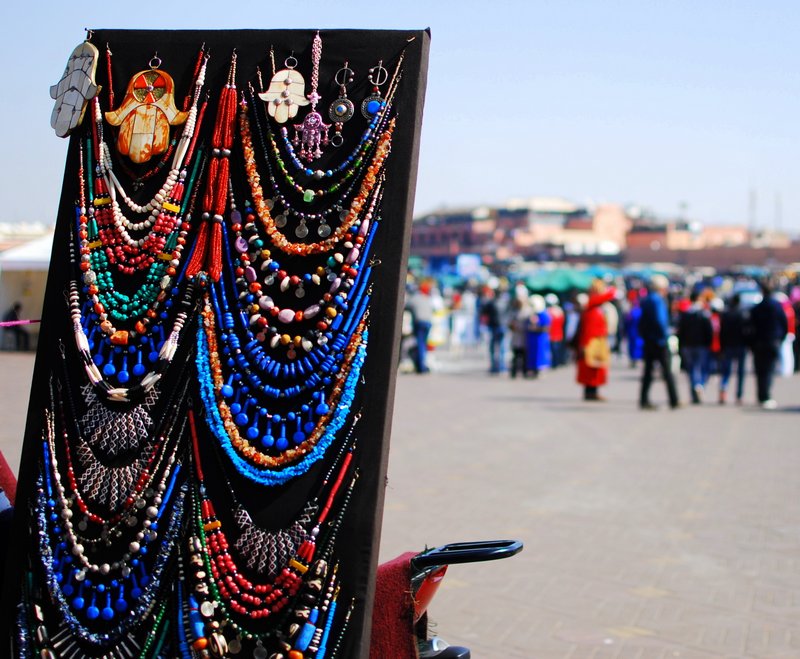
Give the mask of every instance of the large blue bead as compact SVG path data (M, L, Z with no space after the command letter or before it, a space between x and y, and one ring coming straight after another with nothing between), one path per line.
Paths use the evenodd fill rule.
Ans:
M270 448L275 445L275 440L273 436L269 435L266 435L262 438L261 443L265 448Z
M114 610L110 607L104 607L101 612L101 616L103 620L109 621L109 620L113 619L114 615Z
M86 614L87 618L91 620L97 619L99 617L100 613L99 609L95 606L91 606L87 608Z

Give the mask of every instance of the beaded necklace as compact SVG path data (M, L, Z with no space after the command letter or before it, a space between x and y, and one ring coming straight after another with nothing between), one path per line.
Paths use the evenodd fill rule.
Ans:
M116 562L93 563L85 555L86 549L81 543L74 543L70 509L65 503L65 490L60 480L58 465L53 452L53 418L47 415L47 439L44 443L44 478L40 477L37 501L37 514L40 558L51 599L70 635L90 645L103 648L113 645L138 629L157 603L165 570L171 560L182 524L184 501L188 487L183 483L173 503L173 494L180 471L180 463L176 463L155 516L143 522L144 530L137 533ZM50 538L58 539L64 537L52 547ZM99 556L109 556L107 548ZM159 520L167 523L159 527ZM157 543L157 534L163 537ZM169 517L165 512L171 507Z
M221 240L223 217L225 211L230 178L230 158L233 141L237 99L236 76L236 52L232 56L227 82L220 96L215 124L211 142L212 148L212 157L207 178L207 185L203 201L203 210L202 221L197 237L194 251L187 264L187 276L194 277L204 270L212 281L218 281L221 271Z
M75 658L85 656L86 646L73 636L69 624L63 620L54 621L48 628L43 607L39 603L41 599L33 584L33 573L29 571L24 574L23 596L18 608L17 625L17 649L19 657L37 657L43 659L56 659L60 657ZM152 632L163 628L164 615L169 601L165 600L157 606L155 601L145 616L140 628L150 630L144 640L136 635L134 629L124 636L117 639L109 648L107 644L100 646L103 659L130 659L134 657L149 658L147 640Z
M352 476L343 496L339 496L353 457L352 426L343 443L342 452L332 464L315 499L304 510L298 523L304 528L303 538L292 555L276 561L278 570L271 574L255 572L252 580L241 570L231 553L222 522L217 516L206 489L192 416L190 412L198 487L195 500L195 533L190 542L190 564L195 565L194 580L199 583L194 590L202 601L196 607L205 626L206 636L195 633L194 649L204 649L209 643L230 648L235 644L238 652L243 642L256 643L253 656L262 656L259 650L276 642L284 645L290 637L296 635L298 630L286 625L293 615L301 615L292 603L301 596L307 606L323 598L319 594L335 591L336 569L327 581L328 562L323 556L329 555L335 542L335 535L357 479L357 472ZM268 631L262 625L288 609L289 615ZM339 510L324 539L320 531L326 524L335 503ZM237 635L232 639L221 634L221 630L230 630ZM250 624L258 624L263 631L253 631ZM324 494L325 505L318 511ZM284 631L280 629L282 623L289 628ZM310 630L309 642L314 633Z
M270 414L252 398L238 402L239 408L229 407L223 392L224 382L217 352L216 334L213 330L213 312L208 301L198 331L197 367L201 398L205 407L208 426L238 471L251 480L263 485L279 485L306 472L312 464L322 457L349 415L366 353L368 334L364 320L353 336L336 379L328 385L329 393L326 399L321 391L312 396L313 405L304 405L296 412Z
M265 334L262 339L256 325L251 326L249 321L250 315L246 313L230 313L224 305L226 299L235 300L240 296L232 283L237 275L229 262L230 277L223 277L221 290L211 287L212 297L222 333L221 338L225 346L225 354L234 358L250 380L250 371L258 375L260 381L251 384L262 389L266 395L272 397L296 395L307 386L315 386L319 380L321 372L331 372L338 354L345 348L360 320L366 312L369 299L368 290L372 265L363 265L349 296L349 309L347 314L338 314L330 324L329 330L321 334L312 332L306 339L315 339L316 345L303 356L296 355L295 346L302 346L303 336L289 337L288 342L284 335L280 335L281 345L288 347L285 360L278 359L267 352L264 339L269 338L267 344L271 347L274 340L271 334ZM363 221L357 231L359 237L366 237L367 242L361 245L362 259L367 257L374 230L369 231L370 221ZM254 298L248 294L243 297L241 304L252 304ZM351 232L355 234L357 229L351 227Z
M370 270L361 266L361 260L369 258L370 247L375 231L369 232L375 208L379 201L378 194L372 200L359 227L353 227L348 238L341 245L342 250L331 255L328 259L325 267L318 266L316 272L305 276L291 275L274 260L270 251L259 249L264 244L256 231L252 212L248 212L245 230L250 236L246 241L243 236L238 211L232 214L232 230L238 234L234 245L240 262L234 270L239 305L259 343L267 343L271 349L286 346L288 359L295 360L298 352L308 353L318 346L343 311L357 309L363 288L360 284L368 278L361 274ZM274 293L270 296L264 291L280 280L280 293L284 293L292 286L296 287L295 296L303 299L307 285L322 284L321 275L325 275L325 283L329 286L319 300L300 309L277 306ZM261 281L251 263L255 260L261 262L260 269L268 274ZM292 336L286 332L297 326L304 328L304 333ZM248 252L251 245L258 251Z
M98 393L108 401L127 402L140 400L162 377L167 370L178 348L181 332L189 314L193 310L194 284L190 281L186 288L168 336L164 336L163 328L160 324L152 328L149 336L142 336L139 350L133 345L128 345L130 334L126 333L119 344L109 341L114 346L110 355L104 355L99 351L92 351L95 346L95 338L89 339L83 325L84 314L81 309L80 297L77 282L70 282L69 305L75 343L85 370L90 382ZM113 386L106 378L115 376L120 385L129 382L128 368L128 357L136 358L133 374L140 377L139 381L131 386ZM142 361L142 351L146 345L150 348L148 359L153 365L148 373ZM153 337L154 333L160 335L160 348L156 348ZM122 368L115 364L116 359L121 362ZM100 366L104 367L101 373Z
M191 160L198 128L204 112L205 103L198 116L198 105L204 80L208 57L204 57L203 62L194 83L193 101L173 158L173 162L166 180L157 193L146 204L137 204L125 191L114 171L109 147L103 138L103 119L98 97L94 99L95 122L93 127L94 149L98 175L95 185L94 205L101 238L108 260L123 272L130 274L136 271L148 268L163 250L167 237L176 226L183 189L181 174L184 164ZM139 222L132 222L125 217L118 203L118 194L130 210L138 214L148 214L147 218ZM137 231L149 228L149 233L138 239L132 237L128 231Z
M253 148L252 135L248 118L247 105L243 102L239 116L239 125L246 172L255 210L265 229L267 234L273 245L285 253L303 256L325 253L333 249L351 227L356 223L374 188L379 183L381 171L391 148L391 140L395 125L395 118L390 121L387 128L380 136L371 162L364 176L358 193L352 201L347 212L341 223L329 237L314 243L292 243L281 233L272 216L261 185Z
M92 544L122 535L120 529L126 524L130 527L138 523L137 515L143 512L152 520L161 499L174 462L179 439L183 434L183 427L175 434L176 425L181 417L180 410L188 381L174 391L164 408L158 431L150 434L151 421L143 430L146 436L134 451L113 456L113 463L107 463L83 437L74 406L71 405L73 433L70 437L64 404L65 392L71 401L67 377L67 392L62 391L60 383L51 392L54 406L59 408L67 475L72 494L66 505L72 509L77 508L82 518L77 524L78 531L86 531L90 523L103 526L98 540L88 540ZM123 426L109 411L107 423L121 431ZM89 509L89 502L99 506L106 512L100 513ZM124 409L121 413L123 417L130 412ZM154 500L148 509L148 499Z
M120 291L110 270L109 249L101 238L103 230L98 229L98 224L90 209L89 213L84 212L84 195L81 187L80 207L76 212L78 219L79 252L81 256L80 267L88 298L101 321L101 329L111 337L117 331L112 322L122 322L132 326L141 334L145 333L147 327L157 315L159 307L166 302L178 274L187 235L205 160L201 157L197 159L185 187L193 192L181 205L173 204L168 212L176 211L176 225L166 237L162 251L150 262L143 282L133 293ZM181 173L181 181L176 187L183 194L186 171ZM125 269L124 274L134 274Z

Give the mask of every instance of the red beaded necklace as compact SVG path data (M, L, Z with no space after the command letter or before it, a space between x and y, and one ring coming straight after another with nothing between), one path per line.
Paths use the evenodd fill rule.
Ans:
M352 445L345 453L332 484L330 473L323 483L322 490L328 489L325 505L314 521L309 521L305 537L294 554L274 579L255 582L245 576L229 551L230 545L205 486L194 416L190 409L189 419L199 496L197 533L199 541L205 549L205 560L211 574L214 588L225 608L241 616L254 620L264 619L283 610L297 593L315 557L320 530L326 522L339 493L352 461Z
M194 276L204 269L213 281L218 281L222 271L222 232L223 214L226 208L230 173L230 156L233 142L237 100L236 75L236 52L233 53L227 83L220 95L216 120L212 137L212 150L203 205L202 222L197 236L195 249L191 258L187 265L187 276Z

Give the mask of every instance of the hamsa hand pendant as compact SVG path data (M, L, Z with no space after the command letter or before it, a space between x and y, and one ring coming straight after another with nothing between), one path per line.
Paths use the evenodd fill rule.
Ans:
M166 151L169 145L170 127L182 124L186 121L189 113L178 110L174 100L174 82L170 75L156 67L136 73L130 80L124 100L117 110L106 112L105 117L109 124L120 127L117 143L118 152L122 155L126 155L136 164L144 163Z
M51 116L51 126L59 137L67 137L82 121L88 102L95 97L99 88L96 83L95 76L99 54L97 48L86 40L75 48L69 58L63 76L57 84L50 87L50 97L56 101Z

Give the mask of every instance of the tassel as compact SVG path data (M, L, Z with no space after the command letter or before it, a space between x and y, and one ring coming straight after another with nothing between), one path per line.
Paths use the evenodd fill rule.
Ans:
M196 244L186 268L186 276L191 278L198 274L202 270L205 260L206 245L208 240L208 221L203 220L200 225L196 239Z
M235 74L236 56L234 52L228 82L220 95L217 116L212 139L212 156L207 177L207 183L203 201L203 210L202 223L198 231L195 248L186 266L187 277L193 277L204 269L213 282L219 281L222 270L222 230L223 216L227 203L230 167L230 151L233 141L233 130L236 110L237 94L234 80Z

